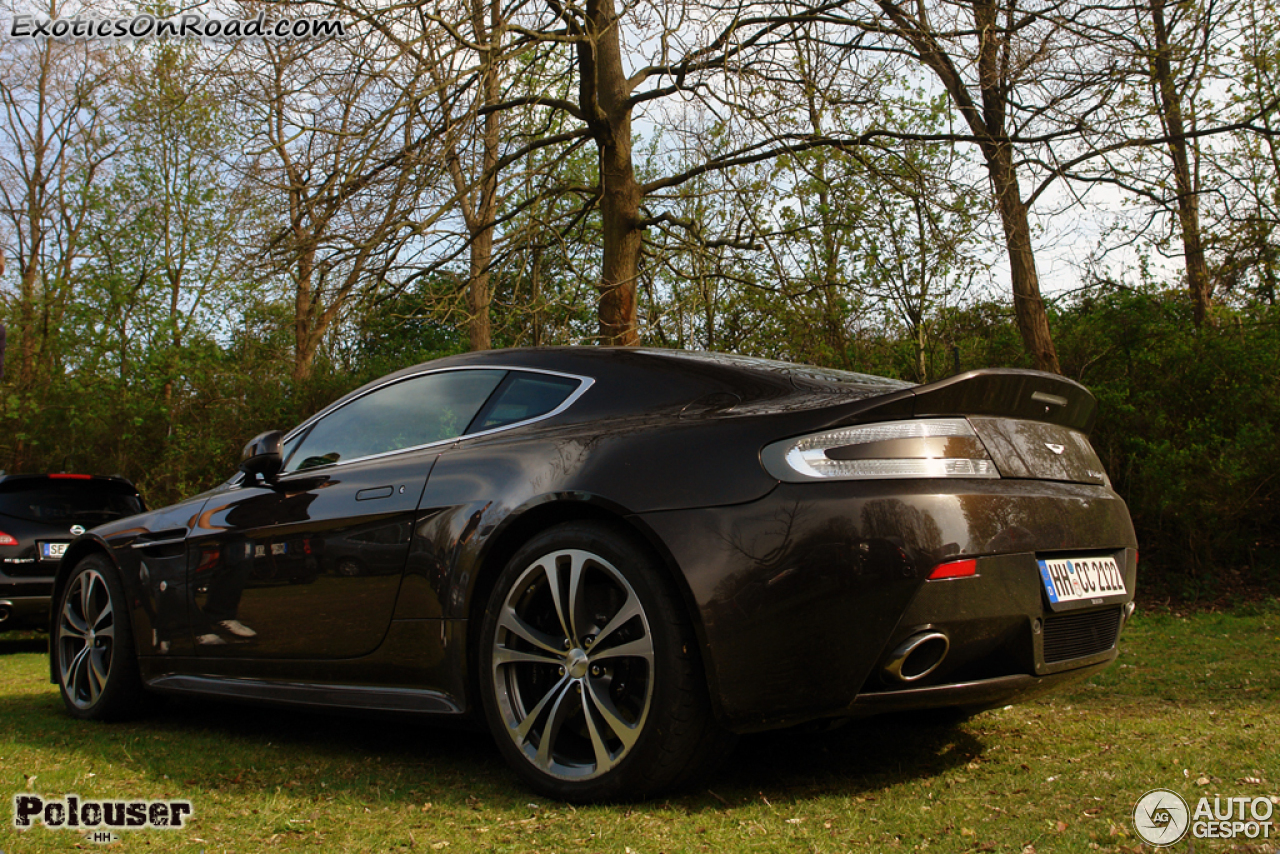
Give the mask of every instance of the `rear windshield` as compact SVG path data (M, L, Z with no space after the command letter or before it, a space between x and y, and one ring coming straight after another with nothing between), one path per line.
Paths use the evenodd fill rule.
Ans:
M138 497L122 484L84 481L16 480L0 484L0 514L31 521L59 524L81 524L87 528L141 512L143 508Z

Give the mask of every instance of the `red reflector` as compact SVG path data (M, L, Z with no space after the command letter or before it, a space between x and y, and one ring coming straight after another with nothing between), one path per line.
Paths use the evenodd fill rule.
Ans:
M13 537L4 532L0 532L0 546L18 546L18 541Z
M939 564L929 576L929 580L938 580L976 576L976 558Z
M52 479L66 479L89 480L93 476L86 474L58 473L47 475Z

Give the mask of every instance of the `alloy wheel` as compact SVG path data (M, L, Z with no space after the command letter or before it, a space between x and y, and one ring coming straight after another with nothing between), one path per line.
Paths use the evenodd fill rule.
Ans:
M116 617L114 605L106 579L97 570L89 569L74 577L64 598L57 629L58 659L61 682L69 699L77 708L87 710L97 703L110 678L115 640Z
M508 737L536 770L555 778L578 781L596 779L616 768L627 756L642 733L652 705L654 686L654 645L648 618L634 588L612 563L596 554L578 548L549 552L531 563L504 595L492 642L491 672L497 703Z

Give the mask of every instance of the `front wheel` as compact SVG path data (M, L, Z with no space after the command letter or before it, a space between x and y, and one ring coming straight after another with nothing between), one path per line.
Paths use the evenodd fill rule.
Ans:
M115 568L107 559L99 555L92 555L81 560L68 580L60 597L52 644L61 695L68 712L76 718L108 720L128 717L140 709L144 694L139 674L124 591Z
M576 522L556 526L530 541L515 555L496 582L482 626L481 693L488 723L507 761L539 792L558 799L585 801L639 798L689 781L710 769L727 752L733 741L714 721L694 636L682 606L652 558L622 529L598 523Z

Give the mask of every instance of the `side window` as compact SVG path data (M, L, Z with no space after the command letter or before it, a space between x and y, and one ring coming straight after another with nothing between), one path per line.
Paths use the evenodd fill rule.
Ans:
M293 458L294 452L302 441L305 439L310 430L296 435L282 446L281 455L284 460L289 461Z
M574 392L582 382L578 379L521 371L512 371L469 428L468 433L476 433L538 417L552 411Z
M350 402L314 424L288 456L284 471L296 471L337 462L414 447L460 436L508 372L500 370L454 370L414 377L379 389Z

